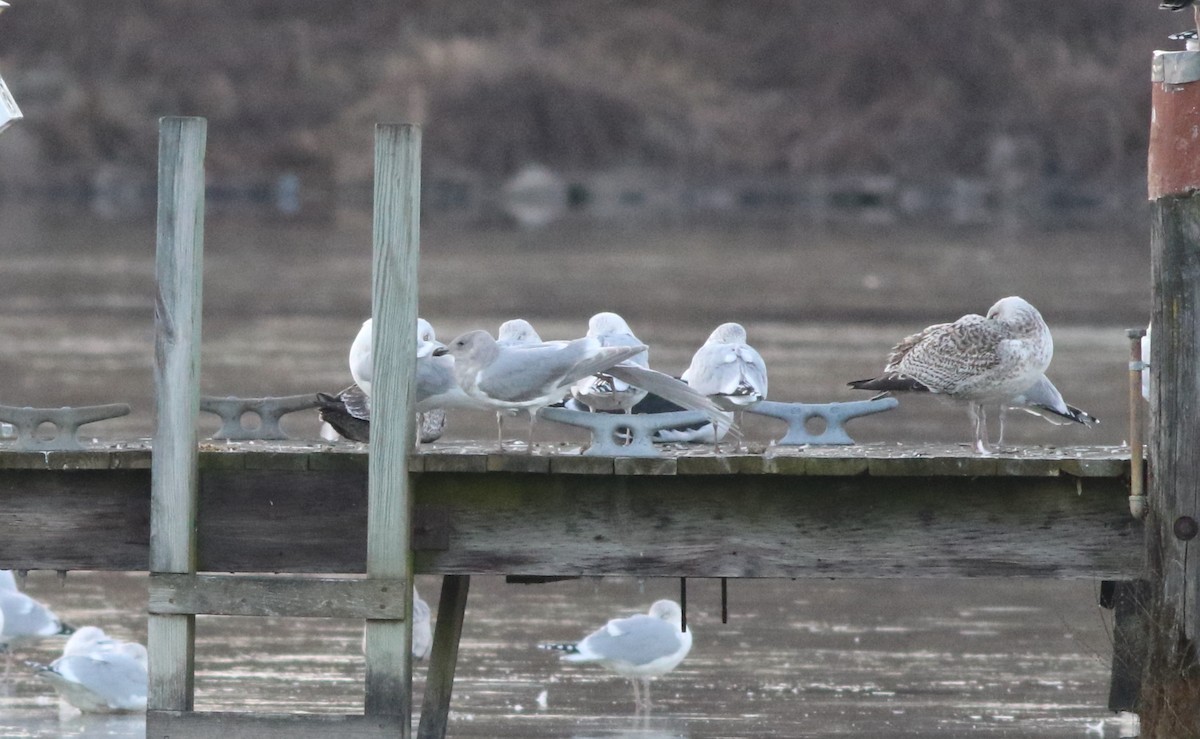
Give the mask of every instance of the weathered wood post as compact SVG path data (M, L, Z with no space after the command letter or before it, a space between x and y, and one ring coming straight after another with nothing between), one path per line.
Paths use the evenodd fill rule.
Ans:
M155 343L156 428L153 441L150 558L151 573L193 573L196 565L195 522L198 480L197 418L199 413L202 260L203 247L206 122L203 118L162 118L160 122L156 264ZM189 711L193 708L194 615L150 615L148 621L149 677L148 710L152 711Z
M377 125L376 132L373 240L373 348L372 424L369 462L367 576L404 580L405 615L411 613L413 562L411 544L412 501L407 459L414 445L416 340L420 193L420 129L413 125ZM366 621L366 715L398 716L404 738L411 736L412 695L411 676L411 619Z
M1193 134L1200 125L1200 51L1156 52L1152 74L1153 85L1149 161L1149 197L1153 202L1152 235L1153 292L1150 414L1151 420L1149 516L1147 522L1148 567L1152 583L1150 651L1141 696L1142 737L1150 739L1175 739L1200 736L1200 670L1195 649L1200 633L1200 541L1195 540L1200 513L1200 193L1200 139Z

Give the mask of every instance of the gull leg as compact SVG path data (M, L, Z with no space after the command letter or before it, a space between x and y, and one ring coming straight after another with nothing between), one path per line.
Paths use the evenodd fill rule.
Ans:
M642 679L643 685L643 694L644 710L647 716L648 716L651 710L651 702L650 691L651 679L648 677Z
M987 440L986 417L984 407L980 404L971 402L970 407L971 417L974 422L975 442L975 451L982 455L990 454L987 445Z
M1002 446L1003 444L1005 426L1006 408L1002 402L998 412L999 424L999 434L997 442L998 447Z
M529 417L529 429L527 451L528 454L532 454L534 438L534 432L537 410L539 409L532 408L527 409Z
M496 413L498 428L498 442L500 451L503 451L504 447L503 418L506 411L502 410L498 410Z
M639 685L639 680L636 678L629 678L632 685L634 694L635 714L640 712L642 703Z

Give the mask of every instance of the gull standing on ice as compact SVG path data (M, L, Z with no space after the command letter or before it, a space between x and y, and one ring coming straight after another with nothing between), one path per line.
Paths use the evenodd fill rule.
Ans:
M74 629L66 624L45 605L19 590L14 576L11 570L0 570L0 610L3 614L3 625L0 629L0 644L14 646L56 636L73 634Z
M412 606L412 631L411 654L414 659L420 661L428 658L431 652L433 640L431 617L431 610L427 602L422 599L414 586L412 592L413 599ZM362 653L366 654L366 634L364 633L362 643Z
M968 403L974 429L974 447L980 454L988 454L985 406L1009 404L1036 384L1049 366L1053 353L1053 343L1049 329L1037 309L1020 297L1011 296L1001 299L990 308L986 316L968 314L951 323L936 324L901 340L890 352L882 375L876 378L851 382L849 386L859 389L885 391L925 391Z
M110 639L99 627L85 627L75 634L64 647L63 655L48 666L29 662L38 676L49 681L64 700L85 713L116 713L145 711L147 704L148 681L146 648L141 644Z
M610 374L601 372L581 379L572 386L571 393L575 399L593 411L631 413L633 406L646 396L646 392ZM586 335L599 341L602 346L643 346L622 317L613 312L600 312L591 317ZM644 351L626 360L620 364L649 368L648 351Z
M598 663L631 681L634 690L635 710L650 710L650 681L673 670L688 654L692 646L692 632L682 627L682 612L680 606L672 600L664 599L653 603L648 613L612 620L577 643L541 644L541 648L566 652L562 660L575 663L588 662Z

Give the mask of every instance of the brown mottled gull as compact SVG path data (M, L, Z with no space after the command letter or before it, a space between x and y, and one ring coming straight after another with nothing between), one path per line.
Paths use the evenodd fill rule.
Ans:
M985 406L1005 406L1038 383L1050 363L1053 353L1053 343L1049 329L1037 309L1020 297L1005 297L991 307L986 316L969 314L952 323L936 324L903 339L892 349L882 375L876 378L851 382L850 387L881 391L925 391L968 403L975 434L975 449L981 453L988 454Z

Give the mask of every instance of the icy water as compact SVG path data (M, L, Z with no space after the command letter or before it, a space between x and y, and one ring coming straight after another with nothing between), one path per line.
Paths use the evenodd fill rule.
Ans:
M1110 654L1110 615L1096 606L1098 583L1007 581L732 581L730 622L721 624L718 584L702 580L689 583L689 619L696 646L678 670L656 683L650 719L634 719L631 687L599 669L564 665L534 644L577 639L611 617L643 610L658 597L677 597L678 581L609 579L526 586L474 579L454 696L451 735L478 737L898 737L903 736L1116 737L1129 734L1105 708ZM581 335L592 312L621 312L648 345L654 367L678 374L711 329L727 319L743 322L771 369L771 399L822 401L860 399L844 383L876 373L894 341L933 322L985 310L999 297L1018 293L1042 309L1054 332L1057 353L1049 374L1070 402L1104 419L1096 429L1054 427L1030 416L1010 419L1005 441L1021 444L1120 444L1126 437L1124 328L1145 324L1149 306L1148 247L1143 237L1111 233L1004 235L969 232L929 235L880 231L710 227L465 231L433 222L423 230L420 305L443 339L518 316L529 318L547 339ZM147 436L152 426L153 223L115 224L0 208L0 403L50 406L129 402L132 415L91 427L103 438ZM207 238L202 390L207 394L277 395L339 389L349 383L344 352L370 306L370 222L352 214L322 228L209 216ZM200 618L196 704L200 709L344 712L362 709L361 624L341 621ZM33 573L27 587L75 624L97 624L129 638L145 639L144 575L72 573L62 586L53 574ZM0 736L141 736L139 719L87 719L59 710L52 695L17 660L0 703ZM898 410L852 422L848 430L862 442L969 440L965 412L924 399L905 399ZM462 414L451 417L448 437L492 439L495 423L488 414ZM17 658L49 661L61 645L49 643L22 651ZM780 432L770 421L753 422L748 432L761 442ZM299 436L315 434L316 421L308 414L287 425ZM418 584L436 609L437 578L421 577ZM568 433L542 423L538 439L550 442Z

